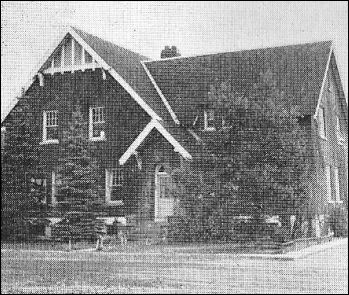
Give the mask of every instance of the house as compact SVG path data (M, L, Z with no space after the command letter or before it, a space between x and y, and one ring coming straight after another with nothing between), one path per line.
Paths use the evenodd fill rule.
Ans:
M328 207L340 204L347 207L348 191L348 160L347 156L348 142L348 110L331 42L323 42L186 57L176 57L153 60L87 33L72 26L43 60L32 79L23 91L35 108L35 125L39 127L33 140L41 148L44 180L47 197L46 201L50 208L56 208L62 200L57 190L56 171L63 131L67 127L73 105L79 104L89 125L89 138L98 147L98 159L103 180L104 194L109 216L122 216L126 214L136 214L141 219L157 223L164 221L173 214L175 199L168 193L172 170L191 165L205 152L203 138L213 132L215 116L209 105L205 103L211 84L217 80L223 81L228 79L240 90L251 88L260 74L269 70L276 74L278 87L288 95L294 97L302 110L304 123L307 127L309 146L313 147L313 178L309 199L319 205L313 220L316 229ZM10 115L1 124L10 124Z

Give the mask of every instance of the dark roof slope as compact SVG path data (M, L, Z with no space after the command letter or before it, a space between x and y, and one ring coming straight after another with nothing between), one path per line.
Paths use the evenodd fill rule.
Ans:
M305 114L313 114L316 107L332 43L330 40L325 42L312 43L271 48L248 50L191 57L178 58L146 62L147 67L174 111L178 116L180 121L186 120L196 112L198 102L203 101L207 98L210 85L218 81L225 82L230 81L237 91L245 92L257 82L261 74L270 71L275 75L278 87L285 92L286 97L292 97L301 107Z
M126 49L76 28L72 27L72 28L100 57L120 75L157 114L165 120L171 119L170 115L149 78L142 65L141 62L149 59L148 58L139 54Z

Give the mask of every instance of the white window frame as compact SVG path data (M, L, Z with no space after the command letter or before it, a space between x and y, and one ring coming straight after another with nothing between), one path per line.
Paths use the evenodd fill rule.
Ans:
M114 172L115 168L110 168L112 169L106 169L105 172L105 198L106 204L114 206L121 206L123 205L123 201L121 200L112 201L111 198L112 187L118 187L117 185L113 186L113 170ZM121 168L117 168L115 169L120 169Z
M41 144L55 144L59 143L59 140L57 139L47 139L47 128L52 128L50 127L58 128L58 110L51 110L49 111L44 111L43 114L43 128L42 132L43 136ZM52 120L51 114L55 114L55 116Z
M318 118L319 136L323 139L327 140L326 133L326 122L325 111L323 107L320 107L318 111Z
M325 168L326 183L326 187L327 197L329 203L333 203L334 202L332 198L331 180L331 167L330 165L326 165Z
M111 186L114 187L122 187L124 184L124 174L122 169L120 168L114 168L112 169L111 170Z
M206 109L208 110L204 110L204 131L214 131L216 130L214 126L210 126L209 123L210 122L212 121L214 124L215 118L214 120L215 115L214 113L214 109ZM213 120L209 120L209 116L208 112L209 112L212 111L213 113Z
M103 131L101 131L101 135L97 137L94 137L93 134L93 129L95 124L105 124L105 107L90 107L89 112L89 136L90 140L95 141L102 141L106 140L105 134L105 130ZM102 116L101 114L97 115L97 121L95 121L96 117L95 113L94 115L94 110L102 110Z

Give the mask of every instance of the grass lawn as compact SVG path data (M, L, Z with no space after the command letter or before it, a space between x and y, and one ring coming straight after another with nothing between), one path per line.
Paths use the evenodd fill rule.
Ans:
M247 259L228 254L223 255L205 254L181 255L175 252L171 253L124 252L116 253L83 252L25 251L11 250L2 248L1 259L1 294L33 294L72 293L76 294L91 293L109 294L140 293L236 293L269 293L276 294L280 293L289 294L301 293L316 294L348 294L348 253L347 244L342 245L295 261L261 260L255 260ZM150 249L157 248L150 245Z

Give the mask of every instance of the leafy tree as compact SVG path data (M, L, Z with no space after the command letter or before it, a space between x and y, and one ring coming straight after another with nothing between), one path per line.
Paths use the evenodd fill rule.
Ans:
M304 215L307 207L306 191L308 187L308 176L309 166L307 150L306 133L300 122L302 117L296 101L277 88L273 74L269 71L261 75L259 82L245 94L237 93L230 84L223 83L217 87L212 87L209 98L220 120L216 120L216 132L214 136L208 139L216 157L220 179L222 179L223 186L228 184L236 186L241 203L240 211L255 215L256 219L268 215L279 215L285 225L289 225L290 215Z
M182 207L192 207L194 211L199 209L203 200L203 210L194 216L188 209L186 210L188 219L199 224L194 231L200 232L204 223L207 235L211 238L229 236L228 229L232 227L232 217L240 214L254 217L256 226L267 215L279 215L285 228L290 228L290 216L295 215L301 218L307 214L308 207L306 193L309 184L308 179L309 167L307 149L306 134L300 122L302 117L295 101L277 88L273 74L269 71L261 75L257 83L247 91L243 93L235 90L231 84L225 82L212 85L208 97L206 104L215 110L215 132L202 133L206 148L209 152L203 155L206 163L198 163L194 178L186 176L180 181L184 187L189 186L180 197ZM207 181L200 181L200 177L209 175L208 180L215 183L207 187Z
M27 97L22 96L15 107L8 116L4 124L6 128L5 134L3 139L2 154L2 171L1 175L2 183L1 187L2 205L1 203L2 236L11 236L25 231L24 219L33 211L44 211L43 201L46 193L29 181L37 178L39 152L35 136L38 128L34 123L34 114Z

